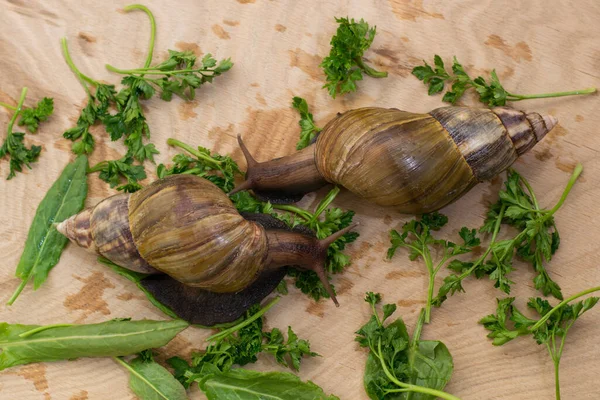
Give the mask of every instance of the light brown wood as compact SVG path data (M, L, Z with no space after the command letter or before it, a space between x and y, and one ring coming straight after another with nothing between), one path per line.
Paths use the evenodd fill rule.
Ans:
M144 103L160 162L168 162L176 152L165 144L168 136L230 154L244 166L235 136L241 134L258 161L292 153L298 136L297 115L289 106L293 95L306 97L321 127L337 112L360 106L390 106L421 113L442 105L440 97L428 97L422 84L409 73L414 65L438 52L448 63L455 54L470 72L486 74L495 67L505 87L519 93L569 90L599 85L600 3L594 0L566 1L386 1L182 0L176 2L144 1L155 13L158 27L155 60L163 59L168 48L187 49L234 59L234 69L200 90L191 104L175 99L168 104L156 98ZM44 324L63 322L93 323L119 317L164 319L131 282L112 273L79 248L69 246L43 286L34 293L29 285L11 308L4 305L19 282L13 274L37 205L66 163L73 157L60 133L73 125L86 96L61 57L59 37L67 36L76 65L92 77L116 84L120 78L104 69L105 62L120 67L141 67L145 58L149 30L147 18L142 12L118 13L127 1L80 1L0 0L0 101L14 102L23 86L30 87L27 105L45 96L55 97L56 115L27 141L43 144L43 154L32 170L10 181L0 180L0 320L13 323ZM369 318L369 311L362 299L366 290L383 292L385 301L398 303L398 312L411 328L423 303L427 283L423 264L409 261L402 250L391 262L384 260L389 228L398 228L408 218L393 211L368 204L344 191L334 204L356 210L362 237L348 249L354 263L343 275L335 277L341 307L337 310L330 301L314 302L293 288L267 316L269 328L292 326L322 357L303 361L301 375L344 399L367 399L361 384L366 353L354 342L354 331ZM598 260L600 173L599 100L597 96L541 100L513 104L528 110L553 114L561 124L514 166L530 180L543 206L555 204L577 160L586 170L557 218L562 244L549 269L567 295L600 283ZM495 297L503 295L488 281L468 280L465 294L451 298L441 309L434 310L431 325L424 327L424 338L444 340L454 357L455 373L446 390L464 399L553 399L553 368L546 350L527 337L495 349L476 320L495 310ZM109 359L83 359L13 368L0 373L0 399L132 399L126 372ZM358 92L332 100L321 87L324 80L318 64L329 48L329 41L336 28L333 16L364 17L379 30L367 59L391 75L385 80L364 78ZM564 399L598 399L598 374L600 310L592 310L571 331L562 361L561 378ZM488 203L495 200L500 180L479 185L458 202L444 209L452 222L441 232L455 239L460 226L480 226ZM202 348L209 331L189 328L160 352L160 359ZM519 306L534 294L531 268L516 262L518 270L512 274ZM96 129L98 145L90 161L118 158L125 152L121 143L111 143L100 127ZM114 192L92 175L88 205ZM283 370L272 360L264 356L250 369ZM312 207L326 191L308 196L301 205ZM0 123L3 133L10 115L1 110ZM8 174L7 160L0 160L0 177ZM203 398L195 387L189 398ZM464 103L476 104L471 96Z

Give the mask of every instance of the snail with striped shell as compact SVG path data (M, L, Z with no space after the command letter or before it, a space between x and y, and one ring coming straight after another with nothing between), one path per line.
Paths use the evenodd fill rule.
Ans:
M351 110L337 116L326 125L313 144L291 155L261 163L255 161L239 136L238 139L248 165L246 180L231 192L252 189L257 196L275 203L285 203L299 201L304 194L330 183L338 184L363 198L383 206L393 206L402 213L419 214L435 211L455 201L479 182L491 179L506 169L521 155L538 143L557 123L555 118L534 113L526 113L506 107L487 109L450 106L436 109L427 114L410 113L396 109L366 108Z
M259 277L292 265L315 271L337 306L337 301L327 278L324 265L328 246L356 225L343 229L320 241L307 232L287 229L263 217L256 222L245 218L239 214L226 194L214 184L202 178L190 175L174 175L157 181L133 194L122 193L106 198L95 206L71 217L58 225L57 229L74 243L97 253L121 267L147 274L164 273L182 284L179 290L190 292L191 288L199 288L188 295L198 297L200 292L221 294L210 298L226 303L236 294L244 291L254 284L261 284ZM276 286L283 275L269 281ZM259 291L267 296L273 288Z

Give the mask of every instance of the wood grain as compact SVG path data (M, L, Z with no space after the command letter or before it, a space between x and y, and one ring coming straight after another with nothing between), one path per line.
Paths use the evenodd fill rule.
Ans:
M163 58L169 48L194 50L198 55L210 52L218 58L231 57L236 64L231 71L200 90L194 102L152 100L145 103L153 141L161 152L157 161L167 163L175 152L165 144L168 136L230 154L244 166L234 135L241 134L259 161L292 153L298 136L297 115L289 106L293 95L306 97L321 127L337 112L360 106L395 107L421 113L442 105L439 97L428 97L422 84L409 74L413 65L438 53L449 62L455 54L471 72L484 73L495 67L506 87L518 93L567 90L599 85L600 2L594 0L476 1L370 0L306 1L278 0L181 0L175 3L149 0L143 2L155 12L158 26L155 60ZM117 317L165 318L145 300L133 284L96 263L94 257L70 245L44 285L34 293L29 285L12 308L4 305L18 283L13 274L37 205L72 155L61 133L73 125L86 96L61 58L59 37L67 36L76 64L89 76L116 84L120 79L103 68L106 63L124 68L143 65L149 30L144 13L117 13L128 1L0 0L0 101L13 102L24 85L30 88L27 105L45 96L55 97L56 113L30 141L43 146L43 154L32 170L11 181L0 180L0 252L0 320L16 323L98 322ZM268 327L292 327L324 357L304 361L300 377L311 380L343 399L366 399L361 382L366 353L354 343L354 332L368 317L369 310L362 300L365 290L383 292L386 302L396 302L409 327L415 323L427 283L422 264L409 262L402 252L391 261L384 261L388 229L399 227L408 218L394 211L366 204L345 191L334 204L356 210L362 237L348 249L355 261L343 276L333 279L340 290L340 309L328 301L316 303L294 289L267 315ZM537 100L514 105L556 116L561 125L514 165L531 181L543 206L555 204L576 162L582 162L586 170L557 219L563 242L549 269L567 295L600 283L596 243L600 233L600 174L599 97L595 97ZM424 338L444 340L454 357L455 374L446 390L464 399L553 399L553 369L545 349L527 338L495 349L476 320L494 311L497 292L488 281L468 281L465 294L451 299L433 314L432 324L424 328ZM133 399L125 371L109 359L86 359L13 368L0 374L0 399ZM367 59L390 75L385 81L367 78L359 83L359 92L332 100L321 87L325 81L318 67L336 27L333 16L361 17L378 26L378 33ZM600 312L596 309L582 319L569 336L561 366L564 399L598 399L598 374ZM480 226L487 205L494 200L501 180L480 185L444 211L452 222L443 232L455 238L461 225ZM208 331L189 329L161 351L159 359L201 348ZM101 129L96 129L97 145L91 162L119 157L125 152L121 143L111 143ZM519 306L534 293L530 268L519 263L513 277ZM88 205L114 192L92 175ZM261 357L253 369L281 370L271 359ZM314 205L324 191L308 196L301 205ZM7 160L0 160L0 176L8 174ZM5 128L10 115L1 110L0 126ZM196 388L189 397L203 399ZM464 104L475 104L471 97Z

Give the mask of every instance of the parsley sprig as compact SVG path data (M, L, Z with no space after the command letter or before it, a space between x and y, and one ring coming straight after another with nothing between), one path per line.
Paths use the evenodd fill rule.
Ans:
M456 57L454 57L451 74L446 69L443 60L439 55L434 55L434 67L424 61L424 65L415 67L411 73L428 86L428 94L433 95L442 92L446 85L451 85L451 89L447 90L442 100L449 103L455 104L469 88L472 88L478 93L480 101L491 107L498 106L503 106L509 101L519 101L529 99L546 98L588 94L594 93L597 91L595 87L580 90L539 94L522 95L509 92L502 86L495 70L492 70L489 83L483 77L479 76L473 79L467 74L463 67L458 61Z
M332 37L330 54L324 58L320 65L323 69L326 75L327 83L322 87L327 89L332 97L335 98L337 94L341 94L356 91L356 82L363 79L363 73L375 78L380 78L387 77L387 72L380 72L367 65L363 60L363 54L371 45L376 34L376 27L370 28L367 22L362 19L357 23L354 19L342 18L334 18L339 25L336 34Z
M223 191L228 192L233 189L236 175L241 174L237 163L230 157L217 154L211 154L209 149L199 146L195 148L176 139L170 138L166 142L171 146L178 147L184 150L192 156L182 153L175 155L172 160L174 164L168 168L164 164L159 164L157 168L157 174L160 179L170 175L179 174L190 174L202 177L212 182L221 188Z
M464 227L458 232L463 242L459 245L447 240L437 239L432 235L432 231L437 231L447 224L448 218L442 214L436 212L429 214L424 214L420 220L414 219L404 224L401 233L395 230L390 231L391 241L391 246L388 250L387 257L391 259L399 247L409 249L409 258L413 261L420 257L424 262L429 275L429 280L425 312L425 323L430 323L431 308L434 303L433 299L435 280L436 275L447 262L459 255L470 252L475 247L480 245L480 239L476 237L476 230ZM442 254L434 260L434 252Z
M133 158L131 155L127 155L122 158L117 160L105 160L88 169L88 173L100 172L99 178L108 183L109 183L110 187L128 193L132 193L142 188L142 185L138 181L145 179L146 175L143 165L133 165ZM127 184L121 184L123 177L126 180Z
M317 206L314 213L296 206L274 204L260 201L247 192L239 192L230 197L240 212L263 213L269 214L285 222L290 226L304 225L314 231L319 239L325 238L351 224L354 216L354 211L344 211L339 208L328 208L340 191L336 186L329 192ZM343 252L346 245L356 240L359 236L357 232L349 232L330 245L327 252L326 267L329 274L341 273L351 262L350 257ZM295 286L304 293L317 300L330 297L316 274L312 271L290 269L287 274L295 279ZM278 289L283 293L288 292L283 283ZM284 211L284 214L273 210Z
M483 254L474 262L455 261L448 266L456 273L447 276L434 301L438 307L448 296L458 292L465 292L461 282L469 276L474 275L478 278L488 275L495 282L495 286L509 295L512 283L507 276L513 269L513 258L515 254L532 265L535 271L534 286L545 296L551 295L559 299L563 298L559 285L551 279L544 263L550 260L560 245L560 236L553 216L562 206L583 170L582 164L577 164L565 189L556 205L549 210L540 208L538 201L529 182L514 170L509 170L505 185L506 189L500 192L498 202L491 206L484 225L479 231L492 234L491 240ZM519 233L510 239L496 240L503 223L517 228Z
M31 163L37 160L41 151L41 146L32 145L28 148L24 142L25 133L18 132L14 132L13 128L19 116L22 116L21 122L32 132L36 130L39 122L46 119L52 112L53 108L48 108L42 100L42 108L28 109L31 111L26 114L26 120L23 119L23 113L28 110L23 107L28 88L24 87L21 92L19 100L14 112L8 124L7 131L7 135L0 149L0 158L4 158L7 154L9 157L9 173L6 180L9 180L16 176L16 172L22 172L23 166L31 169ZM9 109L13 106L6 105Z
M53 98L44 97L43 99L39 101L35 107L29 108L24 106L21 108L20 119L18 123L19 126L25 126L30 133L36 133L40 123L46 121L53 112L54 110L54 105ZM0 107L3 107L13 111L17 111L17 107L6 103L0 102Z
M309 112L308 105L305 99L298 97L293 97L292 106L295 109L300 113L300 117L299 124L301 128L300 138L295 149L300 150L309 146L317 135L322 129L316 126L314 122L312 113Z
M369 321L358 330L356 340L361 346L369 349L369 355L366 363L364 381L366 391L370 398L382 399L387 398L395 398L404 392L409 396L413 393L422 394L421 398L440 398L448 400L459 400L458 397L442 391L451 378L453 367L452 357L446 346L441 341L419 340L425 320L425 310L422 309L411 339L403 320L399 318L385 325L386 320L396 311L396 304L390 304L382 305L383 316L379 315L376 307L381 301L381 294L368 292L364 300L371 306L372 315Z
M303 356L314 357L319 355L311 351L309 341L300 338L288 326L288 337L286 341L280 329L274 328L270 331L263 331L263 315L279 301L278 296L262 308L258 305L251 307L246 313L242 321L231 327L222 329L217 333L207 338L208 345L206 349L200 352L192 354L192 361L191 365L179 357L174 357L166 361L174 368L176 378L187 388L208 364L218 368L222 372L228 372L235 364L240 366L256 362L259 353L272 354L277 362L298 372Z
M539 345L545 345L553 361L555 374L555 387L556 399L561 400L560 391L559 370L560 362L568 332L578 318L595 306L599 302L599 297L590 297L578 302L572 303L576 299L594 292L600 291L600 287L594 287L576 294L562 301L553 308L548 301L540 298L530 298L527 306L541 316L537 320L528 318L513 305L515 298L511 297L497 300L498 304L496 314L489 315L478 321L490 332L487 336L492 339L494 345L500 346L520 336L531 336ZM513 322L513 328L506 325L509 321Z

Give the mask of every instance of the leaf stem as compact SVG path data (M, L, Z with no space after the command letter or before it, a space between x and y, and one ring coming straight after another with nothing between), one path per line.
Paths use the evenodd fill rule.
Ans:
M279 210L286 211L293 213L298 215L307 221L307 222L311 220L313 216L311 213L298 207L290 205L285 205L273 204L272 207Z
M192 69L174 70L164 71L153 67L145 68L132 69L126 70L117 68L108 64L104 65L109 71L121 74L132 75L132 74L147 75L174 75L184 73L195 72L203 75L207 72L211 72L213 71L202 68Z
M150 41L148 50L148 54L144 65L144 69L150 66L152 61L154 48L155 44L156 28L156 24L155 19L153 14L146 6L139 4L132 4L124 8L124 11L128 12L134 10L141 10L145 12L148 16L150 20L151 29L150 34Z
M598 287L593 287L585 290L574 295L562 301L554 307L546 314L541 318L533 325L529 329L529 331L534 331L540 328L550 317L554 313L562 307L572 301L578 298L594 292L596 291L600 291L600 286L596 286Z
M81 72L76 66L73 61L70 55L67 44L67 40L64 36L61 40L61 45L64 57L66 62L70 68L72 72L76 75L87 94L91 98L91 94L86 82L95 87L99 85L99 83Z
M22 279L21 283L17 288L7 303L7 305L11 306L20 294L27 284L29 280L31 275L26 278L27 279Z
M21 93L16 109L15 113L12 116L9 122L7 130L7 147L10 153L12 149L10 144L10 140L8 140L8 138L12 135L12 131L14 124L16 121L22 110L22 108L28 89L27 87L24 87L21 92Z
M359 67L369 76L376 78L383 78L388 76L388 73L384 71L379 71L367 65L362 58L363 57L356 57L354 60Z
M198 158L214 164L220 166L221 162L216 160L213 158L205 154L200 152L196 149L189 145L178 140L170 137L167 141L168 145L181 148L191 154Z
M16 107L11 105L3 102L0 102L0 106L11 110L15 110L18 108Z
M206 338L206 341L217 341L244 327L248 325L257 319L261 317L272 307L280 301L280 297L276 297L271 301L264 307L260 309L257 313L253 315L249 318L236 325L229 328L221 331L217 333Z
M24 338L26 338L32 336L32 335L46 330L49 329L61 327L69 327L74 325L75 324L63 323L58 323L60 324L55 324L43 326L38 327L20 334L19 337Z
M559 92L539 94L524 95L520 95L507 92L508 101L517 101L529 99L548 98L560 97L569 96L591 94L597 92L597 89L594 87L584 89L580 90Z
M308 222L315 222L319 219L318 218L322 213L331 203L336 197L339 193L340 191L339 187L335 186L325 197L319 204L312 217L310 221Z
M546 218L549 218L562 206L566 199L573 186L582 172L583 171L583 167L581 163L578 163L575 168L567 185L558 203L546 214Z
M113 360L120 364L128 370L131 374L136 376L137 378L141 380L146 384L153 389L155 393L165 400L169 400L169 398L164 395L152 382L142 375L121 358L113 356Z

